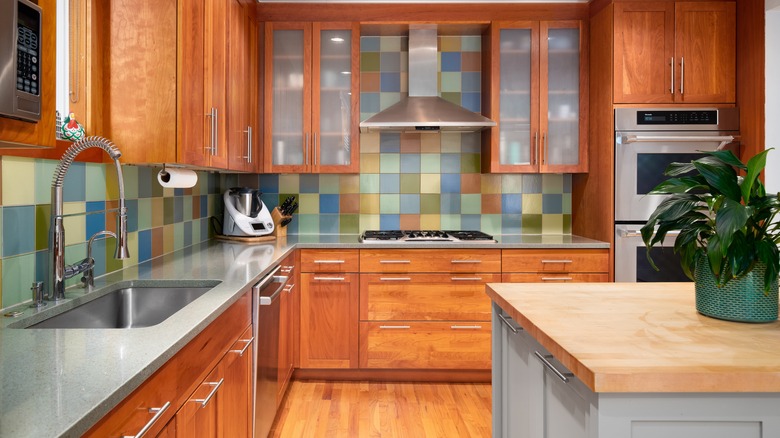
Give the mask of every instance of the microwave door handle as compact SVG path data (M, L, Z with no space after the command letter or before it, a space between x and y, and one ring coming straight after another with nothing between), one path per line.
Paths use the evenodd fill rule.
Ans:
M623 142L627 144L631 143L650 142L718 142L720 143L716 150L722 150L726 145L735 141L736 137L730 135L724 136L708 136L704 135L700 136L696 136L652 135L627 135L622 138Z

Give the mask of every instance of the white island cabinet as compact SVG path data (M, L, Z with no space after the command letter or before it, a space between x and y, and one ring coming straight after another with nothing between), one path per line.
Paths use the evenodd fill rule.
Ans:
M666 285L668 289L645 285L622 291L622 301L614 302L607 299L621 284L580 285L489 284L487 290L492 299L493 409L493 437L509 438L780 438L780 323L756 325L718 321L697 314L694 309L692 285ZM740 346L730 342L744 337ZM653 305L653 299L670 302ZM690 344L700 337L704 340L696 345Z

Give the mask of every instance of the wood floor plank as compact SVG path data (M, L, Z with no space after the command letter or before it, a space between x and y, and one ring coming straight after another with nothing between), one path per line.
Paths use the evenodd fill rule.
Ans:
M269 435L274 438L323 437L389 438L430 437L486 438L491 436L491 384L476 384L348 382L293 381Z

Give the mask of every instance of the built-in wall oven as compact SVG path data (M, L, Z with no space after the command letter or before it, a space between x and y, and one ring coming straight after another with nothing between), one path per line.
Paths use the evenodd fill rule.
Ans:
M665 196L647 194L659 183L665 180L664 170L671 162L688 162L702 156L701 152L727 148L738 154L739 126L739 114L737 108L689 108L681 109L659 108L617 108L615 115L615 281L633 282L689 281L680 268L679 259L673 252L675 234L669 233L662 245L652 248L653 259L661 271L655 271L647 260L645 247L639 231L649 217Z

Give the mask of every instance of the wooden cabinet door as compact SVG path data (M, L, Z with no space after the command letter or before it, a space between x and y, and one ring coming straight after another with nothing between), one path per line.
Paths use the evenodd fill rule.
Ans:
M247 171L259 171L261 158L257 152L258 143L253 140L257 129L253 110L257 100L255 95L258 91L255 65L257 61L256 28L253 24L249 8L237 0L228 0L228 54L227 107L228 118L227 123L227 138L228 165L230 170Z
M614 103L670 103L674 102L673 71L675 53L674 46L674 2L619 2L614 5L614 84L613 91Z
M294 283L288 283L280 294L279 346L278 363L278 382L277 405L280 404L288 385L293 368L293 331L292 298L291 293L294 288Z
M359 287L358 274L350 273L337 274L301 273L301 329L300 340L301 368L356 368L358 364L358 309Z
M222 387L224 380L222 367L218 365L204 380L197 388L176 414L176 438L210 438L222 436L220 430L219 406L222 396Z
M228 351L220 364L224 367L224 380L220 402L221 402L220 411L223 437L252 437L252 417L253 413L252 384L253 349L252 326L249 326Z
M731 2L676 2L675 7L675 46L678 77L676 83L679 91L677 101L683 103L735 103L736 73L736 2Z

